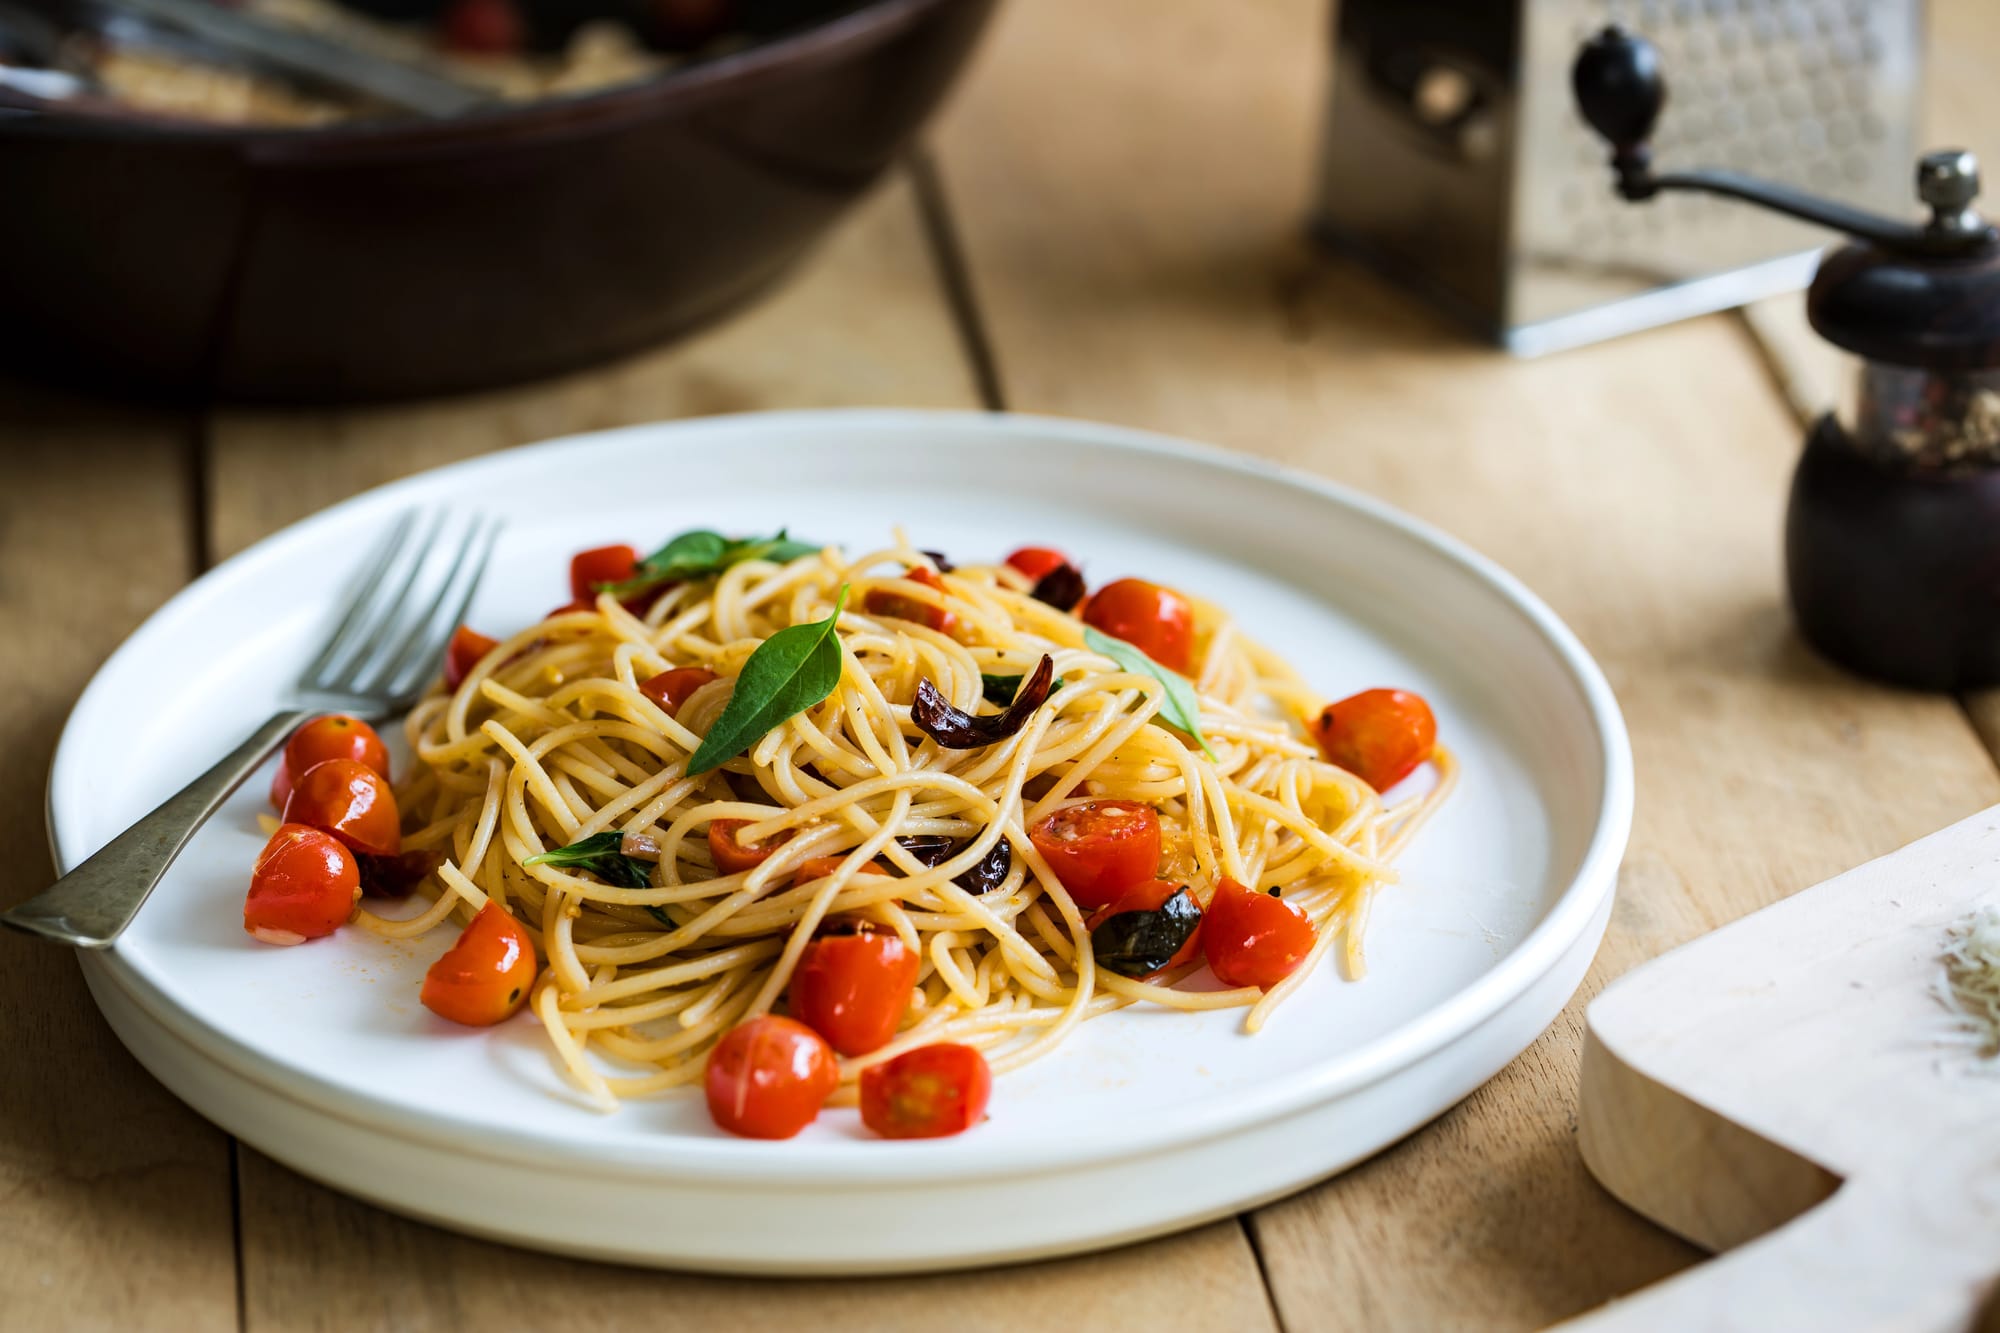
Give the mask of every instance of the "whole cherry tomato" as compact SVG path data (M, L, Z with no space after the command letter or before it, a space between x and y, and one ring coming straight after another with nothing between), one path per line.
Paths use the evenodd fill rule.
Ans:
M639 553L631 545L617 544L579 552L572 559L570 567L570 585L573 605L584 608L595 606L599 585L622 582L634 577L639 560Z
M1134 912L1158 912L1172 895L1188 887L1184 883L1167 880L1154 880L1135 885L1121 893L1114 901L1092 914L1085 923L1091 932L1114 916ZM1160 967L1138 979L1143 979L1192 961L1200 948L1202 925L1198 922L1184 944Z
M1194 642L1194 616L1191 602L1170 588L1129 577L1106 585L1088 598L1081 613L1084 622L1106 634L1134 645L1159 665L1186 675L1191 669Z
M1051 548L1030 546L1018 549L1007 556L1004 563L1014 568L1029 580L1031 584L1038 581L1061 566L1072 563L1063 552Z
M1159 816L1152 806L1121 800L1099 800L1066 807L1045 818L1030 831L1030 839L1079 908L1087 912L1110 904L1129 888L1152 881L1156 872L1162 847Z
M954 1135L983 1120L991 1094L992 1074L984 1056L973 1047L952 1043L939 1043L915 1049L862 1071L860 1082L861 1115L865 1126L886 1138L927 1138Z
M638 684L641 693L652 700L671 716L675 716L686 699L703 686L717 679L716 673L706 668L697 666L673 667Z
M525 20L512 0L454 0L444 15L442 26L443 43L447 49L470 54L496 55L513 53L524 48L527 34Z
M1292 973L1311 952L1317 937L1313 924L1297 906L1273 895L1260 894L1227 877L1220 882L1204 916L1202 930L1206 958L1217 979L1232 987L1252 986L1268 989Z
M259 940L276 945L292 945L331 934L352 916L361 891L359 870L355 857L341 842L321 830L289 822L275 832L259 856L244 905L244 928Z
M864 607L868 614L905 620L924 625L941 634L951 635L956 625L956 618L949 610L884 589L870 590L864 599ZM943 593L945 587L940 577L929 569L920 567L908 570L904 576L908 580Z
M793 1017L817 1031L841 1055L854 1056L875 1050L891 1040L907 1007L920 969L920 956L892 931L865 928L853 933L824 935L811 941L802 955L790 983L787 1000Z
M1311 729L1328 761L1355 774L1379 792L1394 786L1430 757L1436 745L1436 723L1431 709L1421 695L1397 689L1371 689L1327 705Z
M720 819L709 822L707 835L709 848L718 874L726 875L748 871L768 858L775 849L794 836L796 830L785 829L766 842L745 845L738 840L735 832L752 821Z
M363 764L387 778L391 776L387 751L377 732L366 722L345 714L329 714L310 720L294 732L286 744L278 772L273 779L271 795L273 805L281 811L297 776L325 759L346 758Z
M475 666L498 645L497 641L461 625L454 633L447 651L444 670L446 686L455 691Z
M489 900L479 911L451 947L430 966L420 991L421 1003L439 1016L466 1026L489 1026L505 1020L525 1006L536 974L536 957L532 941L523 926L498 904Z
M394 856L400 852L400 821L393 793L382 775L357 761L335 758L318 763L297 777L283 812L283 822L303 824L330 832L354 850L376 856Z
M794 1019L767 1015L748 1020L726 1033L708 1056L704 1081L707 1104L715 1124L732 1134L765 1139L791 1138L812 1121L838 1083L838 1068L833 1051L817 1032Z

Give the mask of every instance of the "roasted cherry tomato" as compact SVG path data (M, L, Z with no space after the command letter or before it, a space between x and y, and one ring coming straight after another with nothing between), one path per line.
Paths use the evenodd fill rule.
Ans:
M744 845L736 838L736 831L752 821L722 819L710 821L707 834L710 851L718 874L725 875L748 871L768 858L776 848L794 836L795 830L784 830L766 842Z
M445 661L445 682L449 689L456 690L475 666L498 645L497 641L461 625L455 632L450 642Z
M1421 695L1397 689L1370 689L1326 706L1311 730L1329 761L1355 774L1378 791L1385 791L1409 775L1434 752L1437 726L1431 710Z
M620 544L583 551L573 556L570 567L570 585L574 604L586 607L594 605L598 594L599 585L622 582L634 578L640 556L632 546Z
M313 766L295 779L294 788L283 810L283 822L303 824L330 832L355 851L380 856L394 856L400 852L400 822L394 797L386 778L371 768L350 759L330 759Z
M833 1051L816 1031L793 1019L767 1015L748 1020L727 1032L708 1056L704 1080L707 1103L714 1122L728 1132L752 1138L779 1139L792 1137L815 1119L824 1102L838 1084L838 1068Z
M1234 880L1222 879L1205 913L1202 928L1205 956L1216 977L1227 986L1270 988L1296 970L1313 948L1317 936L1313 924L1298 907L1276 896L1258 893Z
M1137 647L1158 664L1185 675L1191 670L1194 639L1194 613L1188 599L1171 589L1132 577L1108 584L1089 597L1080 614L1086 624Z
M249 933L268 944L289 945L328 935L352 917L361 890L358 864L349 849L325 831L289 822L275 832L258 858L244 906L244 927Z
M649 678L639 684L639 690L671 716L675 715L686 699L703 686L717 679L716 673L704 667L687 666L672 668Z
M854 1056L878 1049L893 1037L911 998L920 968L920 956L892 931L865 928L854 933L824 935L812 941L802 955L789 985L788 1001L792 1016L819 1032L840 1055Z
M456 943L430 966L420 991L421 1003L439 1016L467 1026L491 1026L517 1013L527 1002L537 969L533 943L523 926L496 902L487 902L464 929Z
M525 45L527 30L521 13L512 0L454 0L443 16L442 29L443 43L447 49L468 54L499 55L517 52Z
M1072 563L1065 554L1052 548L1030 546L1018 549L1007 556L1005 563L1018 571L1033 584L1063 565Z
M921 1047L864 1070L860 1080L861 1115L865 1126L886 1138L922 1138L950 1136L972 1127L984 1118L992 1087L991 1071L982 1053L971 1047L948 1042Z
M1086 922L1087 928L1093 932L1111 917L1130 912L1159 912L1170 897L1187 886L1182 882L1167 880L1155 880L1135 885L1121 893L1114 901L1090 915ZM1202 927L1198 922L1184 944L1159 968L1144 976L1151 976L1192 961L1198 956Z
M869 591L864 600L864 607L869 614L906 620L924 625L941 634L952 634L957 619L949 610L880 588ZM939 576L927 568L912 568L903 575L906 579L942 593L946 590Z
M796 886L834 874L844 862L844 856L811 858L801 863L794 873L792 884ZM861 865L858 874L888 875L888 870L873 860Z
M364 721L345 714L330 714L309 721L294 732L286 744L278 772L273 779L271 797L274 806L282 810L293 785L294 777L326 759L345 758L361 763L388 778L390 771L387 751L376 731Z
M1111 903L1128 888L1150 882L1156 873L1162 848L1159 816L1152 807L1130 801L1098 800L1067 807L1045 818L1030 831L1031 840L1081 911L1089 912Z

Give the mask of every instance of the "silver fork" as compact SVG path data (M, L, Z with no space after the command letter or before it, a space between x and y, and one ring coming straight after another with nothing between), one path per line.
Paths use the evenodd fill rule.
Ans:
M292 691L286 707L257 729L242 745L44 891L0 915L0 923L75 947L102 948L111 944L128 925L193 834L302 721L325 712L345 712L373 721L406 710L421 694L477 588L501 525L475 516L450 546L443 542L447 519L441 512L421 521L416 511L403 513L363 568L340 621Z

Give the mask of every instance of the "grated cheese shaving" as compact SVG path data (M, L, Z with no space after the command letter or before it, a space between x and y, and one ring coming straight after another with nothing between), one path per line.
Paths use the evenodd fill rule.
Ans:
M1948 943L1942 958L1944 974L1938 990L1940 999L1959 1016L1969 1038L1975 1039L1982 1055L1989 1057L2000 1055L2000 906L1983 906L1950 928L1947 934Z

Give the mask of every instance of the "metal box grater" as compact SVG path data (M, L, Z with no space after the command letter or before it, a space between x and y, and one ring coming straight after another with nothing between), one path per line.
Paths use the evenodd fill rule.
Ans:
M1613 21L1653 40L1673 85L1654 143L1662 169L1712 165L1753 172L1901 216L1910 213L1923 23L1923 0L1342 0L1335 28L1334 71L1317 192L1315 233L1430 296L1519 354L1538 355L1804 286L1828 237L1809 226L1720 199L1672 195L1634 207L1614 195L1605 149L1577 117L1570 88L1570 67L1582 43Z

